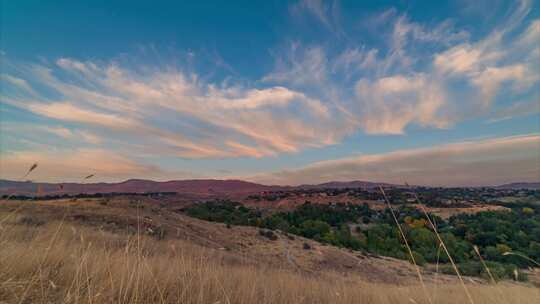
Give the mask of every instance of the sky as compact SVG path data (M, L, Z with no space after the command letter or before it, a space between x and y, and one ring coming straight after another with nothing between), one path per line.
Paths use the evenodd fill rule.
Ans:
M269 184L293 185L334 181L359 180L438 186L474 186L521 182L540 182L540 1L313 1L91 1L0 1L0 179L22 180L33 162L39 165L29 178L36 181L76 182L93 173L93 181L120 181L131 178L162 180L211 178L240 179Z

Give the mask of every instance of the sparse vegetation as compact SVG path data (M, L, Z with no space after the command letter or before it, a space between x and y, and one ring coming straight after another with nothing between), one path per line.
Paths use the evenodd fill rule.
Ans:
M497 282L497 286L474 285L467 281L467 292L455 280L437 281L446 274L456 274L445 255L440 253L438 239L424 215L414 207L402 203L394 190L395 215L412 250L409 256L389 210L375 210L364 204L304 204L290 211L259 209L226 200L215 200L180 208L174 207L167 213L165 204L149 196L147 203L143 203L145 196L128 196L120 203L114 195L81 197L51 205L45 201L9 202L0 214L0 302L13 303L305 303L396 303L405 300L414 303L453 303L457 302L488 303L537 302L540 298L538 290L529 287L499 282L503 280L526 281L528 276L518 268L532 267L538 256L539 210L537 205L528 203L512 203L510 211L492 211L458 215L445 219L429 214L462 275L480 277ZM403 287L381 283L368 283L357 273L344 274L333 270L353 268L350 261L336 261L337 267L309 272L295 266L299 255L317 257L333 246L410 260L412 255L416 264L425 266L422 277L435 269L429 263L437 263L435 279L431 276L421 288L410 281ZM197 245L189 240L200 236L189 234L183 240L171 236L188 232L170 226L169 217L181 210L193 217L226 224L213 225L223 228L225 234L245 233L246 229L234 226L252 226L254 238L244 242L225 242L213 247ZM279 255L279 264L258 261L256 257L239 254L243 246L256 246L253 242L267 243L262 251L277 247L270 256ZM54 220L41 216L41 212L25 213L22 208L54 208ZM132 216L107 216L103 209L125 212ZM357 256L365 260L368 255L341 250L340 256ZM184 229L196 231L209 224L200 223L198 228L185 224ZM290 257L289 246L296 246L295 259ZM334 257L331 253L319 265L332 262ZM212 234L202 244L214 244ZM59 209L65 216L58 219ZM329 246L301 238L309 238ZM413 273L409 268L407 276L412 277ZM396 283L404 278L395 278Z
M230 265L222 252L195 246L189 243L173 240L162 242L140 235L116 234L63 222L50 222L39 227L19 224L17 218L3 222L0 237L0 299L6 303L195 303L199 304L232 303L246 304L257 303L373 303L377 304L402 302L427 303L423 295L416 286L399 287L362 282L353 277L344 277L336 273L324 273L314 276L307 276L294 272L287 267L267 268L261 265ZM499 294L487 286L478 285L470 287L475 303L533 303L539 299L538 290L514 285L498 285ZM456 284L428 285L428 289L436 303L460 303L467 300Z
M229 223L236 225L249 225L274 230L280 230L340 247L366 251L382 255L409 260L410 258L389 210L377 211L370 209L368 205L336 204L324 205L307 203L289 212L278 212L265 215L255 209L245 207L238 203L227 201L209 201L204 203L194 205L186 210L187 214L206 220ZM451 256L466 275L487 277L487 273L473 250L474 245L478 246L482 256L489 262L488 267L495 269L495 279L512 279L517 269L533 266L530 261L514 255L503 256L503 252L512 251L520 252L536 260L540 259L540 212L530 207L525 208L515 208L509 212L503 211L490 211L473 214L463 214L451 217L448 221L434 215L429 216L437 224L437 229ZM420 266L429 263L449 263L448 256L439 252L439 242L433 229L428 225L424 215L417 208L403 206L396 210L396 215L413 252L414 258ZM525 275L518 270L520 279L526 279ZM353 234L349 225L356 225ZM453 274L452 270L445 273Z

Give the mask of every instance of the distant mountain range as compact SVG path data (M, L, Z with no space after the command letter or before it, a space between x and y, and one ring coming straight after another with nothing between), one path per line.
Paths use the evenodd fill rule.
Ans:
M272 186L259 184L240 180L218 180L212 179L180 180L160 182L149 180L135 179L131 179L123 182L114 183L37 183L29 181L24 182L5 180L0 180L0 195L58 195L62 194L97 193L138 193L161 192L175 192L184 194L203 195L236 194L247 194L273 191L303 189L332 189L355 188L372 189L380 186L391 187L396 185L385 183L370 182L364 181L330 182L312 185L288 186ZM540 183L513 183L492 187L499 189L540 189Z
M296 187L303 189L333 189L356 188L365 188L369 189L374 188L381 186L389 187L398 186L393 184L373 182L361 181L351 181L343 182L333 181L319 184L311 185L303 185Z
M202 180L184 180L160 182L148 180L135 179L131 179L127 181L116 183L41 183L0 180L0 194L42 195L55 194L101 193L137 193L160 192L175 192L187 194L203 194L207 195L218 194L239 194L278 190L278 187L264 185L238 180L214 180L208 179Z
M523 189L536 190L540 190L540 183L536 182L537 183L517 182L519 183L513 183L505 184L494 187L494 188L501 189L510 189L508 190L517 189Z
M331 182L314 185L302 185L297 187L287 186L270 186L239 180L219 180L209 179L187 180L180 180L160 182L149 180L131 179L126 181L117 183L39 183L28 181L24 182L5 180L0 180L0 195L48 195L67 194L90 193L137 193L160 192L174 192L186 194L204 195L223 194L243 194L258 193L268 191L290 190L297 189L316 189L331 188L335 189L348 188L374 188L380 185L387 186L391 184L360 181L340 182Z

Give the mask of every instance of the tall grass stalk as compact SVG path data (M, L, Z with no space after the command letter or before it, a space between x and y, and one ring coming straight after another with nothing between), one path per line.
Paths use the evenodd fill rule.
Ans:
M13 212L11 212L6 216L2 219L0 221L0 229L2 228L2 224L8 220L20 211L24 205L22 203L20 206L16 208ZM34 163L23 176L21 179L22 180L25 178L33 171L38 167L38 163ZM9 201L9 199L15 195L16 191L16 189L14 189L11 194L7 196L5 200L8 201Z
M524 259L525 259L539 267L540 267L540 263L532 259L525 255L513 252L507 251L509 252L505 252L501 255L505 256L510 255L518 256Z
M435 279L435 289L433 293L434 295L433 297L435 302L437 296L438 287L439 281L439 268L440 256L440 252L442 247L440 243L437 250L436 268Z
M404 232L398 220L387 196L382 186L379 186L379 188L389 209L401 235L403 239L407 249L412 262L414 265L421 285L423 289L425 295L429 303L432 304L432 300L427 291L421 272L420 268L417 264L415 259L411 248L408 242Z
M485 262L479 251L479 248L475 245L474 244L473 248L478 257L491 280L493 284L495 284L497 283L493 275L492 274L490 269Z
M462 277L447 247L439 233L435 225L424 206L421 202L416 192L412 191L415 199L428 221L436 235L440 243L448 257L449 261L450 261L455 272L461 284L463 289L465 292L470 303L474 304L474 301L467 287L464 282Z
M363 276L352 273L347 275L326 270L308 274L291 270L287 264L278 266L261 261L256 264L231 262L230 258L232 253L199 246L187 241L173 239L157 240L145 234L141 223L141 236L132 235L128 230L113 233L95 226L80 225L66 221L61 227L55 220L39 226L22 225L17 217L6 224L8 229L0 234L0 286L0 302L10 303L56 303L75 304L106 303L125 304L129 303L244 304L294 304L305 303L324 304L328 303L339 304L368 303L374 304L415 303L428 303L421 289L417 284L398 287L392 284L365 282ZM484 285L470 286L477 304L540 303L540 294L537 289L514 284L500 283L499 287L504 291L502 297ZM437 304L465 303L467 299L458 283L448 282L437 287ZM426 288L431 291L435 286L426 281Z

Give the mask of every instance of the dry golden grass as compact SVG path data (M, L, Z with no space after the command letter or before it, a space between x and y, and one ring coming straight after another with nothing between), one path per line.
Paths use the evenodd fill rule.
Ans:
M435 233L439 241L439 245L443 248L454 270L456 275L457 275L469 302L469 303L473 304L475 303L467 287L464 282L462 277L457 267L442 238L438 232L437 228L426 210L424 206L420 201L416 193L413 190L414 197L416 201L419 205L426 218L430 224L431 227ZM406 183L407 187L409 185ZM485 268L487 268L484 263ZM489 268L488 271L489 273Z
M0 303L227 303L422 303L427 302L420 286L401 286L366 283L355 277L346 278L334 273L323 273L319 275L306 275L287 269L269 269L264 266L245 266L228 263L221 251L208 249L177 240L161 241L138 235L114 234L94 228L74 225L61 220L41 225L39 221L20 221L24 216L16 215L5 221L0 228ZM537 289L510 284L498 284L501 293L494 293L492 287L485 285L469 285L475 303L540 303L540 294ZM460 285L430 285L427 288L434 303L463 303L468 300Z
M382 186L378 186L383 196L388 208L390 211L404 243L405 243L407 249L411 260L416 269L417 274L424 293L427 300L430 304L433 303L430 296L423 279L420 268L417 264L414 257L413 253L401 226L390 203ZM469 294L468 294L470 300Z

